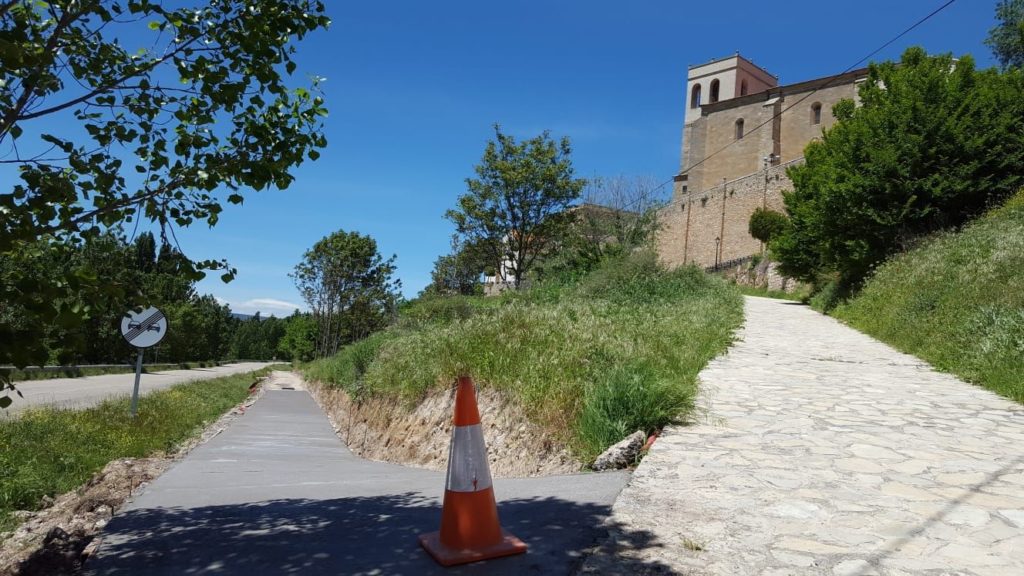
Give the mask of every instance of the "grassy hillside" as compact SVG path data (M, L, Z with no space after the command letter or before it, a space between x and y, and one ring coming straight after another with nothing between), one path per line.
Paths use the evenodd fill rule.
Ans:
M585 460L637 429L652 430L679 419L692 407L698 370L726 348L743 315L740 295L724 282L690 267L667 273L658 266L652 254L642 254L606 266L574 282L548 282L526 292L495 298L443 298L419 302L404 311L398 325L341 351L337 356L308 365L307 377L340 386L355 395L389 395L415 404L429 389L449 386L460 372L469 373L482 386L490 386L507 392L524 406L527 417L563 439Z
M901 255L882 265L857 296L838 307L831 313L855 327L904 351L919 356L937 367L1024 403L1024 195L1023 191L1003 207L978 220L959 232L945 234L916 249Z

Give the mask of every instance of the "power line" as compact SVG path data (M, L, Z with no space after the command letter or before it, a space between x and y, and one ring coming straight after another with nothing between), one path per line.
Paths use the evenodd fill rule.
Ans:
M817 92L830 86L845 74L853 70L907 34L923 24L953 4L957 0L949 0L871 52L854 63L838 74L830 77L828 81L817 87L789 106L775 114L771 118L755 127L744 135L746 136L753 133L770 123ZM656 192L665 186L673 182L678 174L685 173L700 165L720 153L724 151L737 142L737 140L732 140L726 145L680 172L652 189L651 193ZM625 210L631 210L636 208L644 198L639 198L634 202L622 208ZM670 201L668 205L674 203Z
M783 114L801 103L819 91L829 87L845 74L853 70L907 34L935 16L954 3L957 0L949 0L942 5L885 43L857 61L838 74L831 77L828 81L817 87L787 107L783 109L764 122L747 132L745 136L753 133L772 122ZM738 141L734 139L724 146L681 171L680 174L688 172L729 148Z

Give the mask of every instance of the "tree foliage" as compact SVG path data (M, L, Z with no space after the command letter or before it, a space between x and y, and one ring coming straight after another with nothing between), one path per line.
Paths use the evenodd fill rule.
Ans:
M588 180L582 194L582 204L573 209L574 219L559 254L547 262L544 267L549 270L563 268L584 272L594 269L607 259L621 256L641 247L649 247L658 227L657 212L667 200L660 192L662 188L655 178L647 176L634 177L616 176L612 177L596 177Z
M1004 68L1024 68L1024 0L1001 0L996 7L996 17L1000 24L991 29L985 43L992 49L993 53Z
M311 314L307 313L302 313L296 310L294 314L287 318L284 334L280 340L278 346L279 355L283 358L288 358L294 361L305 362L315 359L317 337L316 330L316 324Z
M431 283L425 290L425 294L448 295L471 295L482 293L481 275L488 266L487 253L476 245L454 242L451 254L441 256L436 259L431 274Z
M784 232L788 224L788 220L784 214L770 209L760 207L755 209L750 218L748 226L748 231L752 237L764 243L768 243L780 234Z
M279 330L255 329L234 317L229 308L210 295L197 295L194 281L179 272L185 258L174 248L147 232L140 235L130 244L111 234L105 234L79 246L59 244L57 249L45 242L27 245L33 249L0 255L0 283L17 277L19 284L46 285L44 278L65 276L69 270L88 269L111 285L136 288L91 304L78 297L56 294L55 308L81 310L84 320L56 318L40 326L31 326L39 317L25 307L25 301L0 301L0 324L10 330L9 334L38 334L37 346L46 353L38 364L62 365L121 364L133 362L136 350L125 342L119 328L123 313L140 300L158 306L168 318L169 328L165 338L156 346L146 350L146 361L176 363L227 359L244 347L244 358L296 358L298 346L282 349L278 346L293 319L270 319L267 326L279 325ZM0 397L0 407L12 401L8 395Z
M278 358L279 345L286 332L286 322L273 316L262 318L258 311L253 317L240 321L237 326L230 347L229 354L233 359L244 360L270 360Z
M968 56L955 60L949 55L931 57L918 47L907 50L900 63L873 64L859 92L860 106L846 100L833 107L838 123L805 149L805 164L788 169L795 189L783 197L792 224L771 244L785 274L812 281L821 273L839 273L846 282L857 283L879 262L927 233L963 224L1016 190L1024 181L1024 80L1020 71L975 70L973 59Z
M118 234L123 223L150 219L163 229L200 222L215 225L225 203L241 203L247 191L287 187L293 179L292 169L325 145L321 119L326 114L321 97L307 88L287 86L286 79L295 69L295 40L328 25L323 2L310 0L212 0L194 7L152 0L28 1L0 1L0 162L17 170L15 180L0 195L0 255L17 260L46 250L59 259L105 234ZM84 323L91 309L112 298L139 298L87 266L62 268L60 273L30 277L18 273L0 283L0 300L31 315L29 323L11 326L0 313L0 364L33 365L46 361L45 327L56 323L68 327ZM184 272L197 279L204 269L222 269L226 280L234 274L224 261L193 262L183 258Z
M300 293L310 308L317 327L316 355L320 357L335 354L342 345L361 339L386 326L393 316L398 297L399 281L393 278L395 256L384 260L379 253L375 239L358 233L340 230L317 242L304 256L291 275Z
M509 278L503 278L518 287L537 261L551 250L564 235L573 215L567 210L579 197L586 181L574 177L569 139L564 137L557 142L551 139L548 132L519 143L495 125L495 139L487 143L481 162L475 168L476 178L467 178L467 193L459 197L457 208L448 210L445 216L456 225L456 236L460 242L478 247L494 267L505 261Z
M168 328L166 336L160 344L158 354L164 361L177 362L220 360L227 358L236 321L233 317L228 306L218 303L212 295L193 296L186 300L165 304L160 307L168 318Z

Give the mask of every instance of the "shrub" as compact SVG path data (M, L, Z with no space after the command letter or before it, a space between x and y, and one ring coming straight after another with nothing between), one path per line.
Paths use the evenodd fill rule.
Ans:
M959 227L1004 200L1024 182L1024 146L1020 120L1024 113L1024 74L1018 71L975 70L973 58L967 56L954 60L951 55L928 56L920 47L906 50L900 63L888 62L871 65L868 78L859 88L860 106L846 99L832 109L838 122L805 149L806 163L788 169L795 190L783 196L791 224L771 246L784 274L810 282L823 273L837 273L849 283L857 284L890 255L908 248L918 238L946 229Z
M774 238L785 231L789 219L782 213L770 209L758 207L752 214L749 221L748 228L750 235L756 239L767 244Z
M357 399L365 390L364 383L364 377L384 344L398 335L394 330L386 330L374 334L364 339L344 347L334 356L315 361L306 366L305 373L308 378L319 381L328 382L343 388Z
M906 352L917 355L940 369L949 371L970 382L977 383L1020 402L1024 402L1024 379L1020 370L1024 363L1024 293L1019 288L1024 285L1024 195L1024 190L1004 206L956 233L948 232L937 235L916 249L893 258L880 267L858 295L835 307L834 316Z
M468 296L437 296L421 298L401 310L401 318L408 321L429 323L434 322L448 323L469 318L475 313L475 301Z
M649 434L670 424L678 423L683 415L693 404L695 390L664 379L649 364L631 362L613 368L607 372L601 380L587 390L577 427L577 441L585 453L596 454L639 429Z

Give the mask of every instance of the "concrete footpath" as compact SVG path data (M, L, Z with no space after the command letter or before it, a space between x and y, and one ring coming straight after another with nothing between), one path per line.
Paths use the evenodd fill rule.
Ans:
M14 402L7 410L0 410L0 418L11 415L31 407L47 405L78 409L94 406L111 397L131 394L134 384L134 373L128 373L17 382L15 384L25 398L13 396ZM243 362L213 367L184 370L169 370L141 374L140 382L140 395L186 382L209 379L256 370L272 364L265 362Z
M620 531L652 533L658 544L638 549L611 545L588 561L587 570L594 573L624 573L638 563L661 563L682 574L791 576L804 575L853 576L883 575L1012 576L1024 575L1024 407L949 375L936 372L926 364L797 303L747 297L746 323L735 346L701 372L701 412L694 426L668 428L641 464L615 505L612 518Z
M575 571L583 556L607 531L602 527L614 500L628 479L628 473L587 474L527 479L494 479L502 525L530 545L528 554L450 569L439 568L418 545L417 535L438 529L445 474L364 460L352 454L335 434L324 414L294 376L277 371L271 379L266 394L226 431L193 451L121 510L105 529L97 555L85 566L87 575L276 574L567 574ZM646 533L622 530L640 548L651 541Z

